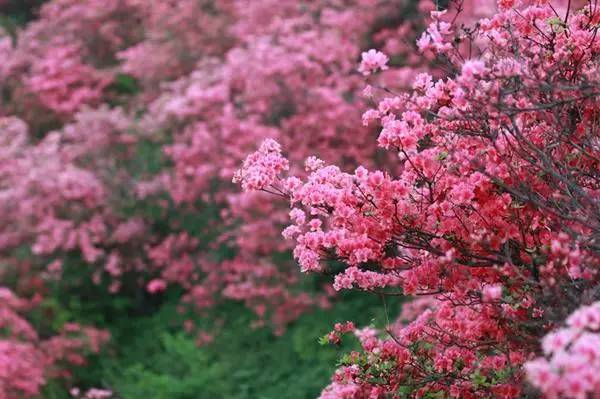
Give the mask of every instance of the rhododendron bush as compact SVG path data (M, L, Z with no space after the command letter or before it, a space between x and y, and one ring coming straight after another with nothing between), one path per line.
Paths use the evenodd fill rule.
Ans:
M355 289L380 300L385 313L404 302L402 314L375 326L360 325L361 317L335 324L321 341L340 344L356 336L356 350L343 356L323 398L434 397L517 397L541 392L548 397L584 397L598 394L598 232L600 221L598 162L600 141L597 136L599 80L598 63L600 11L594 2L492 2L409 0L172 0L54 0L21 2L0 1L0 12L19 13L19 23L4 23L0 35L0 219L0 250L3 317L0 398L40 396L47 382L58 377L74 398L120 394L102 381L78 381L71 371L105 343L115 321L160 313L161 306L175 305L166 326L183 330L200 346L209 346L239 314L225 311L232 302L244 305L253 314L252 329L264 326L278 336L300 317L317 309L328 309L347 298L338 292ZM117 353L122 337L119 332L112 344Z
M398 156L387 170L358 166L353 173L312 157L306 160L307 177L294 174L281 146L271 139L264 141L259 150L247 158L234 178L244 189L267 191L289 200L291 223L282 234L295 243L294 255L304 272L334 272L333 286L337 291L356 288L386 296L406 295L431 297L427 307L411 321L398 320L381 331L370 329L356 330L352 324L338 325L325 339L337 343L343 333L354 331L363 348L344 357L331 385L323 391L322 397L516 397L527 394L522 365L538 352L540 337L557 327L579 304L583 306L567 319L568 329L552 332L542 341L547 360L532 360L526 367L532 384L550 397L582 398L598 394L597 317L598 281L599 178L597 125L599 85L597 32L600 12L592 3L578 10L542 4L525 7L502 3L500 12L471 26L454 24L445 11L433 11L430 25L416 43L421 52L442 62L446 75L437 80L428 72L419 73L408 91L374 90L371 94L375 107L364 112L364 124L381 124L377 144ZM359 70L366 75L388 69L388 57L376 50L364 51Z

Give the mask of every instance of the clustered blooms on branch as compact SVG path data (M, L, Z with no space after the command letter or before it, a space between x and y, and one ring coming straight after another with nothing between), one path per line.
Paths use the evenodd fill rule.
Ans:
M279 146L269 141L247 159L235 178L245 188L274 193L289 199L291 224L282 234L295 242L294 254L303 271L320 272L337 270L333 285L336 290L356 288L384 295L426 295L436 300L409 324L396 323L379 334L373 331L358 333L363 350L346 356L322 398L403 397L516 397L522 394L523 365L536 351L543 332L554 327L579 305L598 299L599 266L600 193L598 123L600 86L598 25L600 9L591 3L579 10L543 4L515 8L503 3L503 11L472 26L459 27L445 12L432 11L432 22L416 44L423 53L436 59L447 72L440 80L425 72L415 76L411 90L401 92L385 89L373 97L377 105L362 116L365 123L380 122L379 146L397 154L399 159L386 171L358 167L352 174L311 157L307 162L308 177L282 176L288 164ZM555 350L564 350L550 359L551 374L534 374L546 365L540 361L528 365L534 384L550 395L581 398L598 388L590 373L600 371L593 361L578 374L566 358L586 356L593 360L595 353L581 354L598 338L591 334L572 342L559 331L565 342ZM369 73L385 66L386 58L375 51L364 53L360 71ZM568 321L587 319L594 327L594 307L580 310ZM563 383L551 387L550 378ZM346 265L341 272L333 266Z

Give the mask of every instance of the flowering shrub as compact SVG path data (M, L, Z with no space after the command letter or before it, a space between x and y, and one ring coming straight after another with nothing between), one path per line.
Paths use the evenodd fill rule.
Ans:
M337 290L356 288L384 295L429 295L436 301L407 325L396 323L380 333L370 330L357 332L364 351L347 356L322 397L516 397L521 394L522 365L535 351L542 331L566 317L577 305L597 296L599 256L594 237L598 234L598 167L596 135L598 83L598 10L591 5L577 11L566 8L564 18L550 5L535 5L517 9L505 3L502 11L472 28L453 25L443 12L432 12L432 22L416 45L445 63L450 73L436 81L428 72L417 75L410 90L396 95L385 90L363 120L381 122L378 145L397 154L400 161L388 171L370 170L360 165L352 174L313 158L307 160L308 177L282 176L289 166L279 146L269 141L247 159L235 178L244 188L277 193L290 201L292 224L282 232L295 243L294 255L304 272L335 272L333 287ZM386 66L386 57L372 50L363 54L360 71L367 74ZM555 385L556 393L584 396L596 388L589 378L570 392ZM341 272L330 262L345 264ZM586 372L599 371L592 362ZM569 302L560 301L561 295L568 295Z
M546 352L539 361L538 341L577 308L598 301L598 120L598 10L594 4L492 1L328 0L301 2L293 0L51 0L42 4L29 24L0 31L0 183L0 257L3 283L28 305L6 306L9 330L0 350L7 370L0 386L0 397L37 395L48 378L64 373L63 360L80 365L83 341L70 335L104 337L63 321L48 332L29 320L51 292L84 296L92 286L107 297L135 304L145 312L170 295L177 295L186 332L195 332L198 344L210 345L221 316L195 328L188 309L205 316L227 301L241 302L257 316L253 326L269 325L277 335L307 310L330 307L336 291L358 289L385 297L416 296L396 321L381 329L361 328L352 322L337 324L324 340L338 345L346 334L356 335L362 349L344 357L323 397L513 397L528 393L521 383L526 370L533 385L549 395L579 396L594 392L592 361L571 375L561 368L561 359L578 356L592 341L571 331L561 347ZM325 278L303 279L299 271L334 275L332 285ZM82 389L73 396L102 397L110 391ZM597 330L566 324L588 334ZM0 10L16 6L0 0ZM269 194L286 199L281 202L269 201ZM244 159L262 141L258 151Z

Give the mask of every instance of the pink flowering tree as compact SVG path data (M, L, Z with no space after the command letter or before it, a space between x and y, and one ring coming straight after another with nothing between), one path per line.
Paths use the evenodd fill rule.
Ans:
M283 197L291 208L291 224L282 233L295 244L294 254L303 272L334 273L333 287L337 290L359 288L392 300L400 294L432 298L414 320L391 323L382 331L337 325L329 338L336 342L342 333L354 331L363 349L345 356L323 398L362 398L362 397L516 397L530 390L524 384L523 364L539 351L539 339L579 306L598 300L598 54L600 42L597 38L600 11L592 4L579 9L546 4L519 7L509 1L500 4L501 11L475 25L457 25L457 18L435 10L429 27L416 42L424 56L441 63L445 73L437 80L429 72L415 76L411 90L373 89L374 107L362 119L381 126L377 144L397 156L387 169L370 169L360 166L351 173L344 172L341 167L308 157L305 168L311 173L307 177L293 173L291 162L283 155L282 147L269 139L247 159L234 178L244 189L264 191ZM564 339L548 351L550 366L541 359L527 365L533 384L552 396L581 397L597 391L597 382L590 376L599 373L589 348L596 336L568 330L558 333ZM388 57L376 51L363 52L360 71L366 75L387 69ZM574 320L589 320L590 331L595 332L594 306L576 312L567 323L572 326ZM579 373L558 362L592 360ZM578 321L578 331L585 330L589 324Z

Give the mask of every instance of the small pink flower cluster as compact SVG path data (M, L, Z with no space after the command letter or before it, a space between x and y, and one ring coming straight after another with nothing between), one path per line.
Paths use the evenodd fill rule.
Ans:
M596 302L588 306L582 306L570 315L566 320L567 327L547 334L542 341L544 356L525 363L524 368L529 381L548 398L561 398L584 399L600 392L600 302Z
M446 13L446 11L432 11L431 16L433 20L417 42L417 45L420 51L432 50L436 52L443 53L448 52L452 50L452 46L447 39L452 33L452 24L441 19Z
M74 387L69 390L69 392L73 398L84 399L109 399L113 397L113 392L109 390L96 388L91 388L86 391L82 393L81 389Z
M47 54L33 66L29 76L25 82L27 92L38 97L39 101L46 107L60 115L71 115L81 108L84 104L97 104L102 99L104 89L111 80L95 69L86 65L79 59L81 52L79 48L71 45L49 49Z
M390 59L383 53L374 49L370 50L362 53L362 60L358 69L362 74L366 76L371 74L379 70L387 70L388 68L387 64Z
M262 190L274 184L278 175L284 171L289 169L289 161L281 155L281 147L278 143L271 139L267 139L261 145L258 151L253 154L246 159L242 168L234 175L233 182L239 182L245 190Z
M343 323L336 323L334 326L334 330L330 332L326 335L328 342L336 345L341 343L341 339L343 335L349 332L354 332L356 328L353 322L349 321Z

